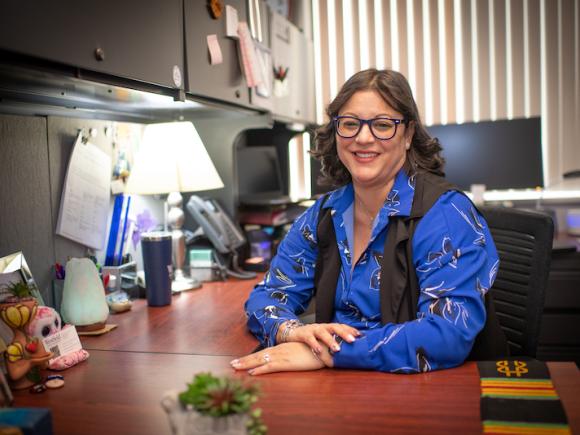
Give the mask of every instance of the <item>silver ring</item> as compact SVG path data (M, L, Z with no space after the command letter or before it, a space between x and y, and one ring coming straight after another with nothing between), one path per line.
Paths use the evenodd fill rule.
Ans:
M265 364L269 363L271 360L270 356L267 353L263 355L263 359Z

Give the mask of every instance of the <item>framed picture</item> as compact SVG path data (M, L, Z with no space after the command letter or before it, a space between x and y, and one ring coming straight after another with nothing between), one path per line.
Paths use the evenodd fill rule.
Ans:
M0 258L0 302L2 302L12 295L7 287L14 283L17 283L21 282L26 283L31 290L32 296L37 300L39 305L45 305L44 301L22 252L16 252L16 253Z

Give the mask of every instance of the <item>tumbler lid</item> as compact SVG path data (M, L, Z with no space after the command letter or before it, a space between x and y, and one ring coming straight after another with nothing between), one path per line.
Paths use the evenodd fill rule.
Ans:
M172 236L170 232L162 231L153 231L151 232L142 233L141 236L141 240L150 241L158 241L167 240L172 238Z

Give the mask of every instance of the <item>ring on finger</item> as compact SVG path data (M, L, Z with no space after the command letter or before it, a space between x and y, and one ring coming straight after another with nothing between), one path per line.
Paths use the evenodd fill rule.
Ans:
M266 354L263 355L264 364L266 364L270 362L271 360L270 355L266 353Z

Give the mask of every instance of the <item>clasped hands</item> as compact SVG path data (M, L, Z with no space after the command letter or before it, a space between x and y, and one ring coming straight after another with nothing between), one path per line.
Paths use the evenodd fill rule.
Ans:
M345 324L336 323L312 324L295 327L284 334L284 329L290 327L290 322L284 322L279 328L277 336L277 345L231 361L231 366L236 370L247 370L249 374L256 375L284 371L300 371L315 370L327 367L333 367L333 360L331 352L340 351L339 341L353 342L361 334L357 329ZM280 339L283 335L286 342L280 343Z

